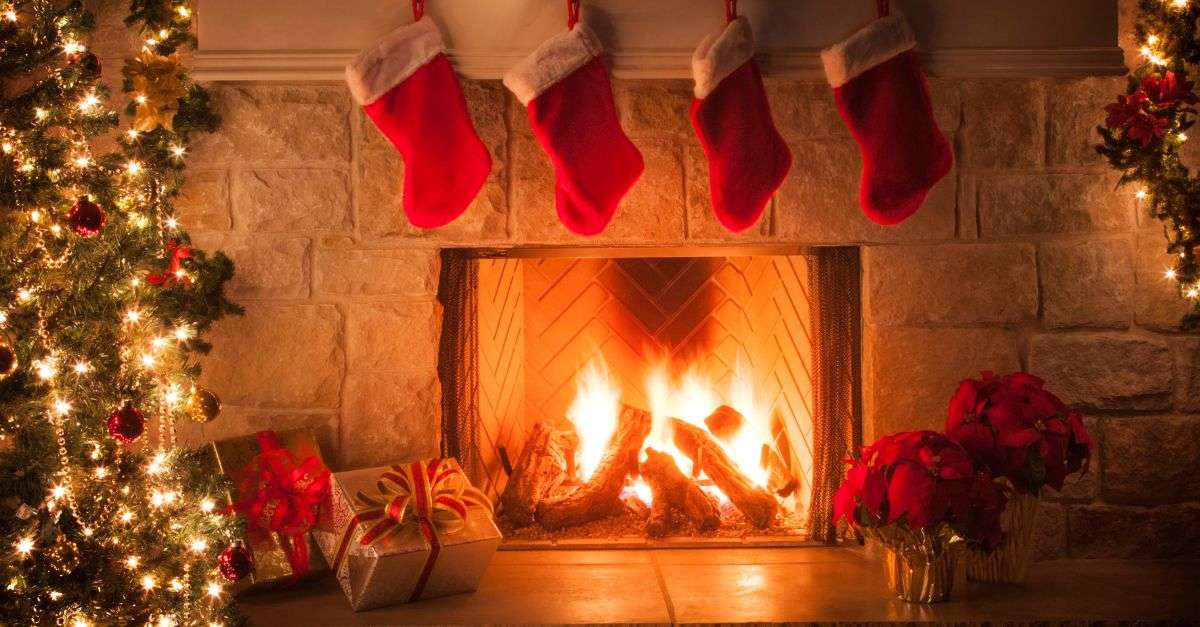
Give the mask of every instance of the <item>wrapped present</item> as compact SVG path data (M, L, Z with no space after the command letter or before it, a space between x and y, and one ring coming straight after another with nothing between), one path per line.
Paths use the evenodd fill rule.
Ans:
M409 463L333 474L328 507L322 507L319 522L313 534L355 611L475 590L502 537L493 520L491 503L483 493L471 485L455 459L432 459Z
M327 572L328 568L309 532L317 522L318 508L327 500L330 479L313 432L307 429L263 431L254 435L211 443L211 449L217 470L231 478L235 489L229 496L229 509L246 518L246 544L252 556L253 571L242 587L247 588L292 582Z

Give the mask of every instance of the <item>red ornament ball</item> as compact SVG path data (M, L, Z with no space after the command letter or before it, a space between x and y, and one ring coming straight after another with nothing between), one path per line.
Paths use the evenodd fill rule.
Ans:
M250 554L243 545L235 544L224 549L218 556L218 568L221 575L226 579L232 582L236 582L248 576L252 571L253 566Z
M70 209L67 216L69 224L74 232L81 237L91 237L99 233L106 223L106 214L101 206L91 201L87 196L80 198Z
M119 409L112 412L107 421L108 434L122 444L135 441L143 433L145 425L145 419L142 413L130 403L127 403Z

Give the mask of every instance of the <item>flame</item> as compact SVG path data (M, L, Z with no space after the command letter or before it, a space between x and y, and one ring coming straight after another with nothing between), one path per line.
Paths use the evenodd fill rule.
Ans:
M619 416L621 391L610 375L607 365L602 357L594 357L576 374L576 395L567 411L567 417L573 424L580 441L576 459L581 478L586 481L596 469L615 430Z
M668 418L676 418L705 429L705 418L723 404L734 408L746 418L741 429L727 442L717 441L746 477L760 486L767 487L769 472L761 463L762 446L772 442L770 426L771 407L756 387L752 368L740 353L722 395L720 385L694 362L677 377L672 377L665 364L654 365L645 372L645 388L652 420L652 429L644 446L671 455L680 469L686 474L692 469L692 461L674 445ZM616 428L620 413L622 393L603 357L598 355L588 361L576 374L576 394L566 415L574 425L580 441L576 458L581 480L587 480L596 469ZM625 487L624 494L632 494L648 505L652 503L651 489L642 478L635 478ZM718 488L706 483L703 488L724 503L729 500Z

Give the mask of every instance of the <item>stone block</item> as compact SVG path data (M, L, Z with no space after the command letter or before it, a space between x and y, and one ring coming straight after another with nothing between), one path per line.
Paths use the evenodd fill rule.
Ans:
M351 204L349 184L346 173L328 169L286 169L282 170L260 170L239 172L235 179L233 198L234 221L238 230L254 233L312 231L347 231L351 225Z
M864 334L864 381L865 411L864 426L867 442L887 433L916 429L943 430L948 402L962 378L978 377L981 370L1005 372L1019 369L1018 342L1016 332L998 329L933 329L869 326Z
M230 257L235 265L235 273L228 285L229 294L236 299L283 298L304 298L310 294L310 241L306 238L284 237L256 237L247 235L211 233L194 236L194 242L204 249L213 252L220 250Z
M832 137L848 137L849 133L838 112L832 90L824 80L790 80L765 78L764 82L773 117L777 128L787 141Z
M86 42L89 50L100 57L108 57L123 58L136 52L143 44L135 28L124 25L124 18L128 13L128 3L121 0L87 0L83 6L95 16L95 25ZM115 67L105 62L105 74L114 74L120 76L119 65Z
M1125 77L1093 77L1088 78L1056 81L1053 87L1048 92L1047 164L1051 166L1105 168L1105 161L1096 151L1094 147L1100 140L1096 127L1104 124L1105 114L1103 107L1124 92Z
M338 246L331 248L319 248L316 253L314 286L317 293L335 295L368 296L433 296L436 292L440 262L437 251L432 249L355 249Z
M1038 561L1063 558L1067 556L1067 514L1064 505L1043 502L1036 519L1033 543L1033 559Z
M880 326L945 325L964 325L980 323L1017 323L1037 317L1037 277L1034 248L1026 244L982 244L944 245L878 246L865 248L864 267L867 287L868 323Z
M963 149L961 153L964 168L989 170L1028 169L1040 166L1043 160L1045 141L1045 87L1042 81L1028 79L1010 80L972 80L963 82L961 86L962 107L964 120L961 142Z
M622 126L629 137L667 137L693 134L690 119L690 107L693 99L692 80L617 80L613 84L615 98Z
M1185 315L1191 310L1192 305L1179 291L1176 282L1166 278L1165 272L1174 266L1172 258L1166 250L1167 244L1161 231L1139 233L1136 243L1135 303L1135 319L1138 325L1159 331L1177 331Z
M775 198L775 232L778 239L809 244L839 244L953 239L955 235L957 174L953 169L929 194L920 210L900 225L887 227L874 224L862 214L858 198L861 163L857 147L849 137L795 142L790 143L794 161L791 171Z
M179 195L175 200L176 216L183 228L189 231L228 231L232 225L229 184L229 176L225 170L188 170L186 182Z
M347 376L340 427L341 448L339 462L342 468L359 468L415 460L439 455L440 446L440 388L435 370L421 366L402 374L363 373Z
M1186 337L1175 340L1172 345L1177 376L1175 396L1175 404L1177 409L1187 412L1200 412L1200 338Z
M1115 504L1156 505L1189 501L1200 501L1200 481L1195 480L1196 468L1200 466L1200 416L1140 416L1109 419L1106 424L1103 451L1103 500Z
M345 369L342 330L342 316L334 305L246 303L245 316L222 319L205 338L213 344L213 350L202 362L204 370L200 383L220 396L225 404L250 408L305 409L336 409L339 405L339 393Z
M1128 240L1111 240L1068 243L1047 243L1039 249L1039 266L1043 307L1043 318L1047 326L1053 328L1085 327L1102 328L1127 328L1131 321L1134 286L1134 268L1132 248Z
M1044 334L1035 336L1030 340L1029 371L1045 380L1047 388L1062 398L1065 403L1085 409L1112 410L1162 410L1170 407L1173 380L1171 352L1164 340L1132 336L1100 334L1082 334L1056 335Z
M218 133L197 135L190 151L190 162L195 165L239 163L249 165L338 164L348 162L350 151L350 125L351 99L345 87L318 85L256 84L220 84L211 86L213 108L222 116L222 125Z
M636 143L644 159L645 169L641 177L622 201L607 228L591 240L597 243L645 243L668 244L682 242L685 234L685 208L681 201L684 193L682 148L673 140L638 139ZM533 140L515 139L514 147L522 146L522 151L535 150L536 154L514 155L514 180L513 185L514 215L518 217L520 239L530 242L579 242L579 237L566 229L557 217L554 198L554 173L540 147Z
M978 212L982 237L1014 237L1050 234L1098 232L1128 232L1134 225L1134 206L1132 198L1115 190L1116 174L1009 174L981 177L978 182Z
M1169 558L1176 559L1200 556L1200 506L1193 504L1179 504L1151 508L1103 505L1072 507L1068 509L1069 548L1071 557L1083 558L1138 559Z
M347 338L346 347L348 368L351 373L368 372L391 372L422 369L436 372L441 326L441 307L434 299L399 303L372 303L350 304L347 309Z

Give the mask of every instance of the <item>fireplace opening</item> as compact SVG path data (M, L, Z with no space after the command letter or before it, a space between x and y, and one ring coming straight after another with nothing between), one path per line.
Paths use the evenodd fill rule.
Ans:
M704 545L784 544L833 539L831 498L841 474L841 462L860 441L859 376L859 268L857 248L784 249L744 247L718 250L575 249L445 250L439 292L444 318L439 364L443 398L443 454L456 456L473 479L497 504L497 515L510 547L535 546Z

